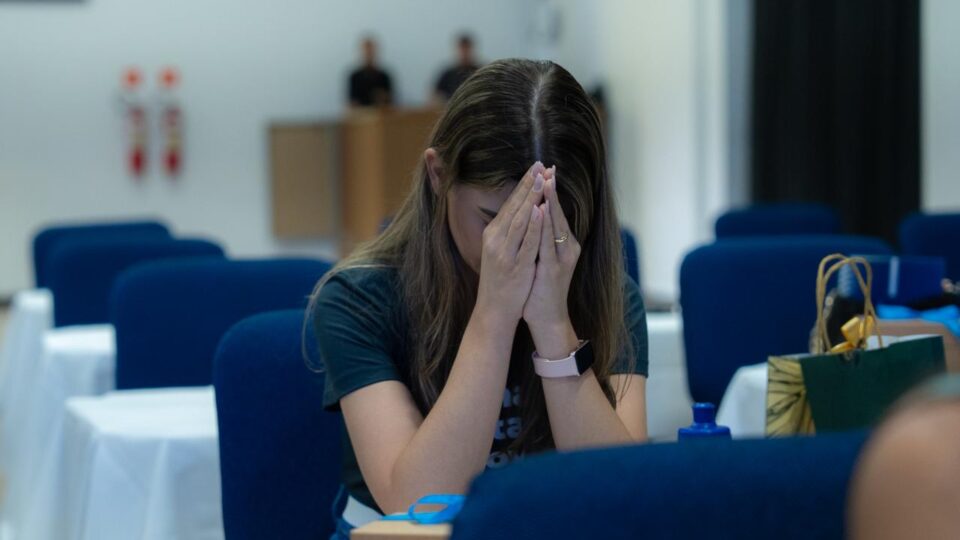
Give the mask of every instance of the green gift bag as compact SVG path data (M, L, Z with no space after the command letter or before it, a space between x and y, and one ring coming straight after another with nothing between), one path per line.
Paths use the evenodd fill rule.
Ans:
M866 349L869 335L875 331L876 315L869 295L873 272L865 259L835 254L827 257L820 264L817 281L817 297L818 317L812 354L771 357L768 361L768 379L766 433L770 435L786 435L854 429L870 426L878 420L889 406L914 385L945 370L943 342L941 336L921 336L904 338L884 346L883 338L878 336L879 348ZM844 265L850 265L865 297L865 314L845 325L844 332L847 342L831 347L823 314L826 285L832 275ZM865 281L857 265L864 265L867 277Z
M943 340L941 336L931 336L899 342L876 350L855 350L840 354L811 356L800 361L813 421L818 432L847 430L869 426L875 423L890 405L911 388L930 377L945 371Z

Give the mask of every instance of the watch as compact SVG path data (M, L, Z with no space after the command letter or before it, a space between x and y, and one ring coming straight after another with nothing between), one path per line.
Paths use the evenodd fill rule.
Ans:
M589 340L581 340L577 348L566 358L555 360L546 359L541 357L535 352L533 354L533 360L536 374L542 377L547 378L578 377L593 365L594 361L592 346Z

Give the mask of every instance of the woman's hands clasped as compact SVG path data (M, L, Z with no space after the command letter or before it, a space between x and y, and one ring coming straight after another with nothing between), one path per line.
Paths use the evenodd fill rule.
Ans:
M545 181L543 174L545 170L542 164L537 161L526 173L508 199L501 207L496 216L484 229L482 241L481 267L477 300L477 307L492 313L499 313L518 321L521 316L535 276L535 266L542 234L543 216L540 206L542 200Z
M580 253L580 245L572 233L557 196L557 175L555 166L547 169L538 161L527 172L484 232L477 306L492 310L518 321L522 318L527 322L536 343L538 335L546 336L569 328L570 322L567 306L568 291Z
M567 299L572 278L580 255L581 247L571 230L557 195L557 175L555 166L545 171L544 202L539 205L543 220L534 280L523 311L523 318L530 329L535 342L544 342L547 336L556 336L565 334L570 328Z

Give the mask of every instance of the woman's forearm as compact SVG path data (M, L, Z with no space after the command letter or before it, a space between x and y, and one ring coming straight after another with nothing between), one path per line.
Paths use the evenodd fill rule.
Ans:
M630 433L606 397L592 369L577 377L570 377L550 379L542 379L549 420L557 450L569 450L590 447L630 444L638 441Z
M557 450L567 450L588 447L633 443L637 441L629 432L606 397L592 369L577 377L549 378L542 379L549 421ZM531 328L539 355L545 358L557 359L565 357L575 350L579 341L571 324L567 321L552 328Z
M394 464L391 479L390 500L383 507L386 512L403 510L423 495L431 493L464 493L473 477L484 469L490 450L499 416L517 321L503 320L495 314L478 308L474 312L466 328L449 377L436 403Z

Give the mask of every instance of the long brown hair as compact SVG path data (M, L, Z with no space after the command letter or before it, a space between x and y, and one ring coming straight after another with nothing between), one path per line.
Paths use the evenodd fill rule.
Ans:
M558 167L558 198L582 250L571 285L567 304L576 335L592 340L595 355L594 372L612 405L616 398L609 379L616 361L631 372L635 361L624 322L624 278L619 227L607 174L604 143L598 113L580 85L568 71L552 62L511 59L494 62L476 71L453 95L429 140L444 165L444 181L434 193L423 159L416 169L412 189L387 229L378 238L358 248L319 283L312 299L334 273L358 267L392 267L398 271L409 328L411 392L424 414L435 404L450 372L475 302L476 286L452 239L447 222L447 193L454 184L495 190L519 180L535 160ZM511 373L522 386L522 430L511 449L520 453L553 447L542 386L529 360L534 345L522 321L515 338Z

